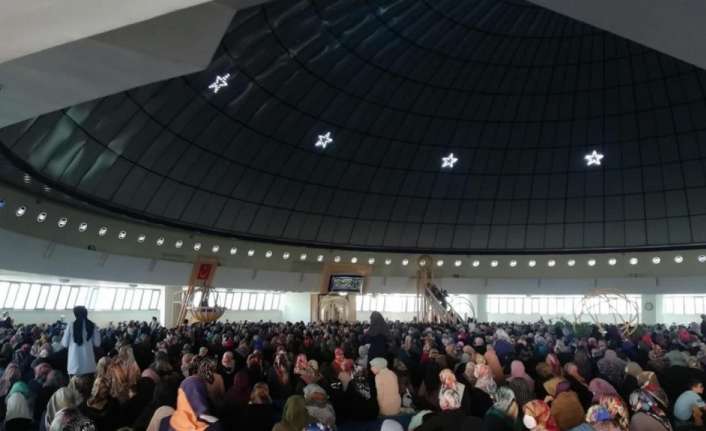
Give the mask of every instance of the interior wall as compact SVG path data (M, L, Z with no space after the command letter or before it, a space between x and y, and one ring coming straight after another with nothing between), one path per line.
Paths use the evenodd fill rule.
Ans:
M159 318L159 312L155 310L137 310L135 311L89 311L89 318L100 327L105 327L111 322L115 323L123 321L150 321L153 316ZM63 318L66 322L71 322L75 319L71 310L44 310L40 311L22 310L13 310L9 312L12 319L17 323L28 324L49 323L54 322Z

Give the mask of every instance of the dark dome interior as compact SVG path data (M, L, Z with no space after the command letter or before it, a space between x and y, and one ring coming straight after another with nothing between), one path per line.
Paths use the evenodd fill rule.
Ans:
M132 217L221 235L333 247L442 252L540 252L706 245L706 184L704 174L706 112L703 70L615 35L519 0L427 1L396 0L286 1L238 12L209 67L204 72L156 83L71 107L4 128L0 133L1 152L16 166L75 199ZM584 156L595 150L605 155L600 166L587 166ZM334 141L324 149L315 146L317 136L329 132ZM441 158L452 152L458 160L453 169L441 168ZM227 85L214 94L209 85L227 73Z

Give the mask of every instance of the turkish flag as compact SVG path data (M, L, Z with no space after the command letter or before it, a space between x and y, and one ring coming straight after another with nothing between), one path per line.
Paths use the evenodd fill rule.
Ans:
M204 263L199 266L199 269L197 275L197 279L200 280L207 280L209 277L211 273L213 265L211 264Z

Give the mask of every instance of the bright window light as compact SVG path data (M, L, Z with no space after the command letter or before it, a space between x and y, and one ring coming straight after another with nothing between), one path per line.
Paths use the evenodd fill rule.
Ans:
M517 260L510 260L509 265L511 267L516 267L518 263Z
M480 262L479 260L475 260L472 262L472 266L477 268L478 267L480 266Z
M68 221L69 220L65 217L63 217L58 220L57 225L59 228L63 228L67 225Z
M335 256L334 258L334 262L338 263L339 262L341 261L341 257L339 256Z
M371 265L373 265L375 263L375 259L374 257L370 257L368 260L368 264Z
M272 257L273 252L271 250L267 250L265 253L265 257L268 258Z
M322 255L318 255L317 258L317 262L323 262L324 258L324 256Z
M237 247L231 247L230 252L231 255L233 255L237 254Z
M127 232L125 231L120 231L118 235L118 239L122 240L126 238L127 236Z
M567 261L567 265L571 267L575 266L576 262L574 259L571 259Z
M216 244L217 245L213 245L211 250L213 254L214 253L218 253L220 249L220 246Z
M385 260L385 265L389 266L390 264L391 266L392 260L388 258L386 259Z
M307 254L305 253L301 253L300 255L300 259L301 261L305 261L307 258Z
M437 267L442 267L444 264L444 260L439 259L436 263Z
M536 265L536 260L531 260L528 262L528 266L531 267L535 267Z
M200 251L200 250L202 247L202 243L198 242L195 242L193 246L194 251Z
M406 258L403 258L401 262L402 266L407 266L409 262L410 261Z
M554 267L556 264L556 260L552 259L550 259L549 261L548 259L547 265L550 267Z
M587 262L588 266L592 267L596 265L596 260L594 259L589 259Z
M183 240L177 240L175 243L175 248L179 249L182 248L183 244Z
M255 250L253 249L249 249L247 253L249 257L250 257L254 256L255 252Z
M462 265L462 261L461 260L457 260L454 262L454 266L456 267L460 267Z
M497 267L499 265L499 261L497 260L492 260L490 263L491 267Z
M288 260L290 257L290 253L288 252L284 252L282 256L283 260Z
M358 262L358 258L354 256L355 257L352 257L350 261L354 264Z
M608 264L611 266L615 266L617 263L617 259L615 258L611 258L608 260Z

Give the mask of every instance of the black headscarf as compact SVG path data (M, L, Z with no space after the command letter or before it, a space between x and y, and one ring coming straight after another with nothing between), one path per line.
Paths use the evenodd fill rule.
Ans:
M78 346L82 345L84 341L83 336L83 329L85 324L87 339L88 340L92 339L94 330L95 328L95 324L87 318L88 314L87 309L83 306L76 306L73 310L76 319L73 324L73 337L74 341Z
M377 311L373 311L370 316L370 327L367 333L367 335L371 337L379 335L382 335L389 338L389 333L387 325L381 313Z

